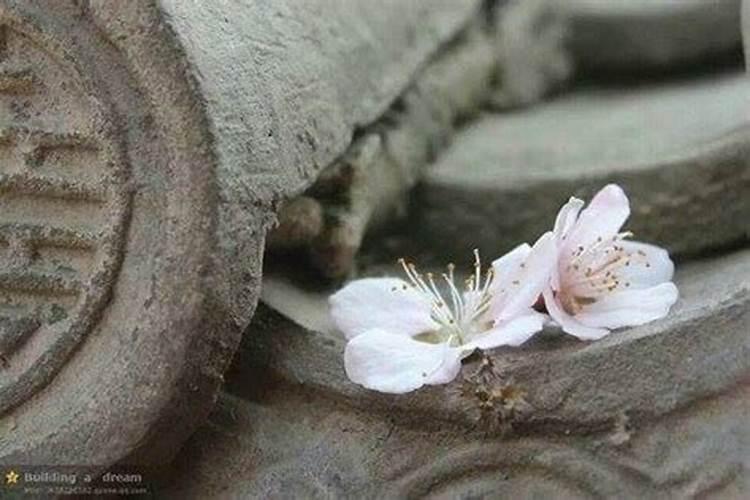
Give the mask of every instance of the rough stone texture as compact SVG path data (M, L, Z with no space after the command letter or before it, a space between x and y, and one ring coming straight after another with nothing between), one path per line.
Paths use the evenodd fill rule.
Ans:
M572 62L564 43L569 35L567 23L560 13L549 0L511 0L496 10L498 27L496 35L496 41L500 63L500 79L498 91L491 102L498 109L512 108L529 105L538 101L551 91L556 89L570 77L573 71Z
M521 349L499 349L464 366L464 380L402 396L385 396L361 390L346 380L342 364L343 340L327 325L324 295L302 291L282 280L268 279L264 286L264 304L253 321L254 338L243 343L217 411L183 451L170 480L162 487L166 496L184 498L228 497L385 498L473 498L487 495L514 498L544 497L567 498L745 498L750 492L749 392L750 368L750 250L688 265L677 271L681 298L668 318L641 327L619 331L597 343L582 343L549 329ZM515 402L518 412L499 411L493 419L482 419L473 395L484 386L512 388L517 395L504 403Z
M288 250L296 245L310 254L313 265L327 278L341 278L350 272L366 231L377 227L395 213L403 212L408 192L419 179L423 170L447 144L456 123L475 115L493 93L493 80L498 67L498 58L494 38L483 16L477 16L469 26L416 74L412 83L381 119L364 129L343 157L322 171L315 183L301 199L318 200L318 205L306 204L308 210L299 210L299 201L295 200L282 209L281 223L268 243L271 250ZM320 209L324 215L324 226L318 226L318 234L313 235L309 222ZM301 233L308 235L305 239L290 237Z
M744 0L742 4L742 29L744 48L745 59L746 67L746 71L750 71L750 1Z
M430 242L452 258L461 259L476 247L488 255L496 255L522 241L532 241L552 226L557 210L572 194L586 199L608 182L619 182L632 197L633 213L628 224L638 239L656 242L679 254L693 254L745 240L750 234L750 113L746 105L750 84L743 74L728 74L724 76L628 88L583 88L519 114L487 115L458 134L451 148L440 157L418 188L404 239ZM417 253L407 245L406 253Z
M634 0L622 1L582 0L549 0L557 6L569 25L568 47L579 67L586 70L629 71L659 70L697 63L712 64L715 59L736 51L742 45L739 18L741 0Z
M418 68L475 14L480 2L426 1L392 2L389 8L363 1L198 2L93 0L48 2L26 0L0 2L0 291L0 463L107 465L119 460L158 464L167 459L211 409L224 371L257 302L264 237L279 200L307 188L317 171L345 152L355 128L375 120L405 88Z
M288 208L282 207L281 225L269 241L269 249L274 253L294 250L312 264L324 278L339 279L351 273L365 234L376 232L390 218L404 213L409 191L452 138L456 125L471 119L483 106L504 109L526 106L538 101L568 78L571 71L569 58L563 49L564 27L559 17L546 0L515 1L491 2L450 44L432 58L414 77L414 81L379 120L364 128L343 157L323 171L315 183L302 198L316 200L318 204L292 202ZM308 224L323 210L325 223L321 226Z

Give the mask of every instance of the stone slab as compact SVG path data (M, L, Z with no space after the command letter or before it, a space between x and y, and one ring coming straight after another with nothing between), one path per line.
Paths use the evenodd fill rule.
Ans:
M161 491L180 498L272 496L387 498L541 497L568 498L681 498L707 495L722 498L743 498L750 490L748 427L750 358L747 333L750 326L750 249L729 256L679 267L677 280L682 296L671 316L652 324L618 332L596 343L569 342L550 331L525 348L496 350L490 358L506 367L505 378L524 391L529 408L506 432L495 432L476 422L474 409L455 387L469 380L426 390L424 395L378 396L355 388L345 380L341 359L344 343L333 333L314 332L325 327L311 310L321 307L321 296L290 289L291 285L275 280L267 281L263 308L254 321L258 342L242 347L216 411L185 448ZM463 370L470 373L475 366L472 361Z
M641 0L622 2L599 0L552 0L569 24L567 45L579 67L587 70L640 72L666 69L701 64L708 66L727 54L736 53L741 45L741 36L739 19L741 0Z
M629 88L595 87L583 88L557 99L516 114L488 115L465 128L429 171L414 196L411 221L404 245L411 251L410 241L420 241L422 246L440 248L450 258L458 258L477 247L486 255L496 255L522 241L532 241L551 227L558 209L572 195L587 199L608 182L620 183L631 198L633 213L628 223L638 239L653 241L679 254L694 254L741 241L750 234L750 112L747 106L750 82L743 74L726 75Z
M547 330L523 348L495 350L493 359L502 364L509 378L523 388L535 410L518 423L533 428L554 429L560 426L594 429L628 409L647 419L668 412L696 398L707 396L744 380L750 368L750 340L746 334L750 325L750 251L745 250L723 257L679 266L675 282L680 290L680 299L667 318L639 327L617 331L599 342L587 343L575 341L553 329ZM361 389L345 378L342 357L345 341L330 323L326 298L330 292L304 290L288 278L271 273L264 280L263 303L252 326L255 336L241 346L232 376L228 381L229 390L241 393L245 370L267 370L287 380L349 399L350 404L370 408L380 407L392 412L418 413L465 423L471 421L460 398L450 400L451 386L423 389L407 395L393 397ZM395 263L386 274L399 275ZM674 376L679 376L680 384L674 385ZM471 367L464 367L464 373L471 373ZM384 265L374 275L381 275Z

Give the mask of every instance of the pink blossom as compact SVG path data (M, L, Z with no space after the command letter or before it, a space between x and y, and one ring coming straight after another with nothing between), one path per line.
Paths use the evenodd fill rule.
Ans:
M463 292L456 286L452 264L439 279L430 274L420 274L414 265L401 261L408 280L392 278L370 278L353 281L330 298L331 315L335 323L348 339L344 357L346 373L352 381L370 389L390 393L405 393L426 385L444 384L453 380L460 370L462 359L477 349L490 349L503 345L519 345L541 329L545 317L532 309L548 279L556 248L552 233L548 233L532 248L524 243L495 262L483 277L477 252L473 275L467 281Z
M678 297L677 287L671 282L674 268L667 251L656 246L628 240L632 233L619 231L630 214L629 199L618 185L610 184L596 194L587 208L583 209L584 202L574 197L561 208L555 223L554 232L557 249L557 258L547 286L542 293L549 316L566 332L582 339L598 339L609 333L610 329L643 324L665 316Z

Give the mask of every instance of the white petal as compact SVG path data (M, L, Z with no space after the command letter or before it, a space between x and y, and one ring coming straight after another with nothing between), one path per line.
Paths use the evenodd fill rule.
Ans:
M506 269L502 258L495 262L500 265L492 264L498 273L497 281L494 285L497 291L490 306L490 313L493 320L500 321L508 321L531 308L539 298L544 288L548 286L552 274L557 265L557 247L555 235L551 232L547 232L536 242L522 263L516 263L509 259L505 262L514 267Z
M437 329L438 325L431 319L432 304L421 294L402 280L394 278L367 278L352 282L330 297L331 315L335 325L350 339L376 327L402 335L411 336Z
M505 308L505 305L517 288L520 288L521 276L524 272L526 261L532 249L526 242L519 245L509 252L492 262L492 269L494 274L491 293L492 295L492 301L484 320L489 321L493 321L501 315Z
M503 284L513 280L521 270L521 266L531 252L531 246L525 243L519 245L512 250L501 257L492 262L492 266L495 284Z
M522 315L508 322L504 322L499 324L490 330L477 335L464 348L472 350L476 348L486 350L505 345L516 346L520 345L530 338L536 333L542 330L545 318L543 315L530 310L524 315Z
M573 227L584 204L583 200L573 197L571 197L567 203L561 208L557 215L553 231L558 241L560 243Z
M620 269L621 281L630 283L631 287L637 289L650 287L670 281L674 273L674 265L665 249L645 243L630 241L624 241L619 244L629 253L633 254L629 265Z
M350 380L372 390L396 394L410 392L426 384L439 384L448 383L456 377L461 367L461 351L446 344L432 344L418 341L408 337L375 329L357 336L348 342L344 356L346 372Z
M583 340L596 340L605 336L610 332L605 328L596 328L587 326L582 324L574 317L566 313L554 297L551 288L547 288L543 294L546 308L551 318L567 333Z
M581 323L591 327L619 328L620 327L641 325L666 316L678 297L678 290L673 283L669 282L645 289L621 291L607 295L591 305L587 305L578 316Z
M622 189L614 183L606 186L596 194L588 206L581 212L577 222L566 240L566 252L579 245L587 247L593 243L600 237L604 239L610 238L616 235L630 214L629 200Z

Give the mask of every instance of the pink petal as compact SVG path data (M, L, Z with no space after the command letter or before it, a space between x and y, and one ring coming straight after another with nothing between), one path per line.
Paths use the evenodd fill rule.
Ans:
M461 370L461 351L446 344L432 344L421 342L405 336L376 329L368 331L350 340L346 346L344 358L346 372L350 380L369 389L387 393L399 394L409 392L419 388L426 384L443 384L452 381Z
M501 323L490 330L477 335L464 347L468 350L479 349L487 350L504 345L517 346L522 344L536 333L542 330L545 318L544 315L529 310L526 314L518 317L508 322Z
M573 197L571 197L567 203L561 208L557 215L553 231L554 232L559 244L561 242L573 227L584 204L583 200Z
M663 317L667 315L672 305L677 301L678 291L674 283L668 282L650 288L621 291L605 296L591 305L587 305L581 313L577 315L580 322L590 327L601 327L613 329L628 326L641 325Z
M607 329L590 327L583 324L574 317L565 312L554 296L551 288L546 288L543 294L546 308L551 318L567 333L583 340L597 340L605 336L610 332Z
M629 200L622 189L613 183L605 187L595 195L588 207L581 211L577 222L566 240L565 252L578 246L588 247L599 238L607 239L616 235L630 214Z
M379 328L402 335L411 336L438 329L438 325L431 318L432 306L428 300L412 287L402 280L394 278L368 278L353 281L329 298L332 319L338 328L350 339L372 329Z
M674 266L667 251L659 247L645 243L630 241L624 241L619 244L629 253L633 254L629 265L621 268L618 272L621 276L620 282L629 282L631 288L646 288L670 281L674 273Z
M495 293L490 309L491 318L498 321L507 321L527 311L536 303L544 288L549 285L550 278L557 265L557 247L555 235L551 232L547 232L535 243L533 248L529 251L522 263L512 259L499 259L493 264L496 274Z

